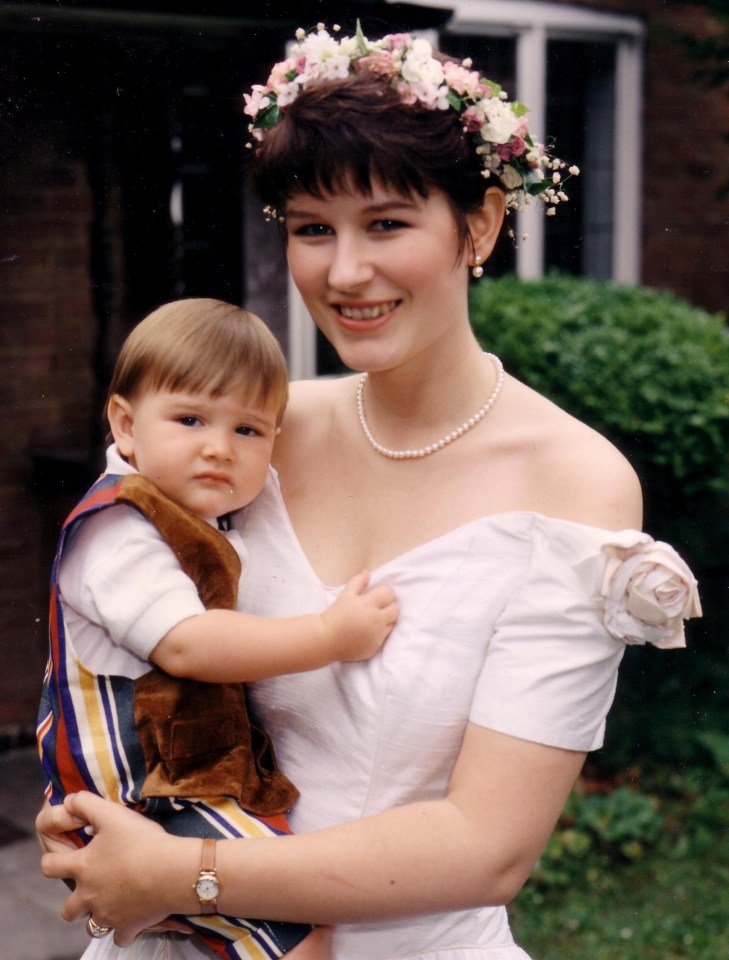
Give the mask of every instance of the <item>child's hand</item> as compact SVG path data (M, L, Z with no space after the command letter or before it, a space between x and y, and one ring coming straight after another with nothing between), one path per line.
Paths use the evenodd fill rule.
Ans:
M364 593L369 581L369 572L365 571L350 579L342 593L322 615L325 630L331 642L334 653L333 660L344 661L367 660L376 654L390 633L399 613L394 591L391 587L383 585Z

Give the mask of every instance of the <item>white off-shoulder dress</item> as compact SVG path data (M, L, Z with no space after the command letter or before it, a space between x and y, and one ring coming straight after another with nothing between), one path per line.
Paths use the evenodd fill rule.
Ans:
M365 663L337 664L316 671L257 682L250 687L251 704L273 738L280 766L302 791L289 820L294 832L314 831L404 804L443 797L468 721L526 740L584 752L600 747L625 644L651 641L660 646L683 646L683 616L698 613L698 600L690 571L670 547L634 530L616 533L523 511L476 519L398 556L372 572L372 582L394 586L402 613L380 654ZM257 500L234 519L248 553L239 599L240 610L263 616L285 616L319 611L332 602L343 586L324 584L311 567L288 518L274 470ZM334 960L528 960L527 954L513 942L504 907L484 908L336 928L334 938ZM132 954L151 960L209 957L193 941L150 937L146 950L140 942ZM128 956L97 941L84 955L91 958Z
M620 534L530 513L519 512L476 519L394 558L373 572L372 582L394 586L402 614L380 653L369 662L333 665L310 673L274 678L251 685L251 702L273 739L281 766L302 792L290 819L294 832L311 831L409 803L443 797L468 721L514 736L562 748L588 751L600 747L625 643L606 631L604 585L607 559L655 546L650 538L633 530ZM487 908L336 928L334 960L524 960L526 953L513 943L504 908ZM342 587L324 584L311 567L293 531L273 470L263 494L240 515L238 526L250 558L242 583L241 608L256 615L277 616L319 611L332 601ZM684 589L694 590L689 570L673 555L689 580ZM645 642L638 635L627 642Z

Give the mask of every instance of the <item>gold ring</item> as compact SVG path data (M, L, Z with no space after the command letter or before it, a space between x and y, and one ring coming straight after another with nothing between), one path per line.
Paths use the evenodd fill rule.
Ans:
M91 916L89 916L86 922L86 928L90 937L95 938L102 938L106 936L111 932L112 928L107 926L100 925L95 922Z

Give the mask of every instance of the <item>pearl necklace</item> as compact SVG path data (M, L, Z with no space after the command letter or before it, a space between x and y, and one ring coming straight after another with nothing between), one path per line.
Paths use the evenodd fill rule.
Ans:
M449 433L439 440L419 449L405 450L394 450L386 448L377 442L371 432L366 416L364 402L364 387L368 379L368 373L363 373L357 385L357 407L360 424L367 440L377 453L391 459L419 459L430 455L450 444L461 437L483 419L496 402L504 381L504 372L502 364L498 357L489 353L485 353L494 365L496 373L496 382L493 390L486 402L478 411L455 430Z

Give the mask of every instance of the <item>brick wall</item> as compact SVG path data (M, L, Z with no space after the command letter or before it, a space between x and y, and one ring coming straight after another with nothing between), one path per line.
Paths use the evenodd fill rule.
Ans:
M92 391L90 360L94 327L89 292L88 267L88 226L90 211L79 130L54 125L53 84L35 89L6 62L2 79L4 94L13 111L1 128L2 172L0 179L0 208L4 228L0 232L0 400L4 413L5 430L0 435L0 645L3 667L0 679L0 738L34 719L46 650L46 622L49 546L61 507L56 499L42 504L32 486L34 455L44 450L77 449L87 446Z
M729 88L713 89L695 77L699 64L686 55L680 37L706 38L718 34L721 26L698 4L661 0L586 0L572 5L642 17L646 25L643 130L645 148L643 216L643 284L669 290L699 306L714 311L729 311L729 195L719 198L720 187L729 181Z
M649 4L652 17L648 33L645 126L647 144L645 197L644 202L646 283L673 290L690 301L719 311L729 309L729 194L719 201L717 193L729 180L729 89L713 90L695 78L696 61L679 56L679 36L709 37L717 27L697 6L653 1Z

